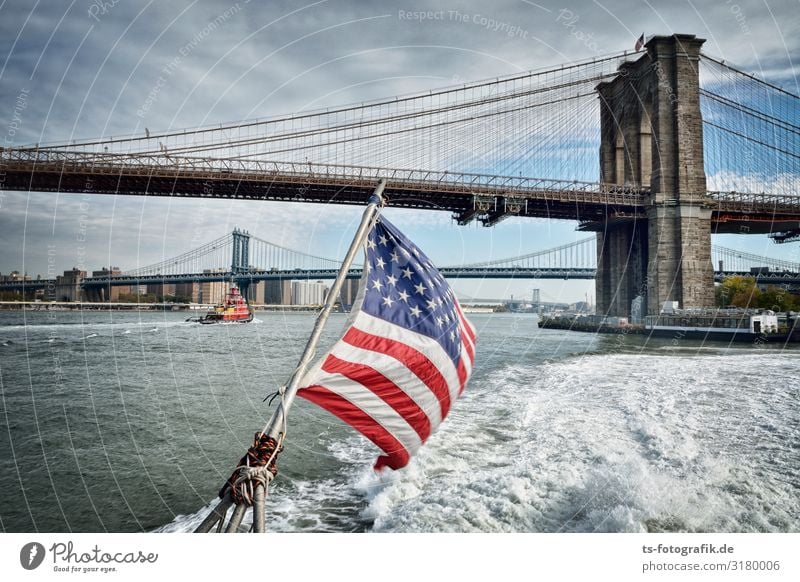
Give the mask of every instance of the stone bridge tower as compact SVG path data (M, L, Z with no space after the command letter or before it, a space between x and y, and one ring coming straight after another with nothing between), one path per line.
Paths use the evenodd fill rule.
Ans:
M605 222L595 225L598 235L598 266L596 282L597 314L630 316L632 302L640 295L646 306L642 314L658 314L666 301L677 301L680 308L710 307L714 301L710 232L711 214L706 187L699 88L699 54L704 40L691 35L655 36L646 43L647 53L634 62L623 63L616 78L597 87L601 104L601 141L600 154L601 182L649 188L645 209L639 216L608 216Z

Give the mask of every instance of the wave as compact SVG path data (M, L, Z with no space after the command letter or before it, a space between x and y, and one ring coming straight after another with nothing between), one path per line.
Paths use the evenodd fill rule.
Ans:
M796 371L791 355L774 352L751 353L633 354L623 352L581 355L542 364L511 363L477 372L448 418L408 466L400 471L373 472L376 449L359 435L323 439L325 454L339 463L335 475L299 480L280 475L270 492L268 510L271 531L482 532L555 532L794 531L800 529L797 483L785 477L800 471L794 448L797 392L776 391L776 386L791 386ZM157 531L192 531L212 508L211 504L194 514L178 517Z
M368 476L363 483L370 503L366 511L375 531L534 531L538 532L655 531L785 531L799 528L797 493L777 472L774 447L768 455L753 437L750 419L753 408L763 409L766 400L777 408L771 414L778 420L792 414L789 404L770 397L774 381L789 380L793 372L788 356L772 358L770 379L755 380L765 364L763 355L750 357L700 356L676 358L636 355L593 355L542 366L509 366L477 386L473 384L440 430L406 469L390 476ZM771 441L782 448L777 455L791 463L791 427L783 422L781 435ZM748 392L733 378L748 374ZM758 520L753 520L753 504L759 505Z
M79 328L96 328L103 329L126 328L133 326L143 328L154 325L152 320L150 321L131 321L109 322L78 321L66 323L48 324L40 324L36 323L20 325L6 325L0 326L0 329L8 331L20 331L24 330L28 331L49 330L67 330ZM177 327L186 325L184 321L168 321L159 320L158 323L160 327Z

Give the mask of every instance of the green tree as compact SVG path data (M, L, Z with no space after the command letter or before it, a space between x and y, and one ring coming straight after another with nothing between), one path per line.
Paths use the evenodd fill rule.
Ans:
M769 309L777 312L783 311L798 310L798 305L797 297L788 292L787 290L778 286L771 285L761 292L758 302L758 306L765 309Z
M726 278L715 290L717 306L730 306L768 309L775 311L795 311L800 309L800 297L781 287L772 285L763 290L758 288L755 278L744 276L734 276Z
M716 297L718 306L733 306L745 308L750 306L755 307L760 299L761 293L756 284L755 278L742 276L733 276L725 279L716 289Z

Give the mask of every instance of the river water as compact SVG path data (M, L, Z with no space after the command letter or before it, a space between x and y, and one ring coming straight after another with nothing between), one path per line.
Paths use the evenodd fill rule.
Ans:
M395 532L800 531L800 349L762 345L756 347L539 330L531 314L471 315L479 333L475 374L444 424L406 469L376 476L371 467L378 453L371 444L327 413L300 399L292 409L286 446L269 496L267 524L271 531ZM314 322L312 314L260 313L253 324L205 326L185 323L182 313L80 312L29 313L0 311L0 530L8 532L189 531L203 518L219 488L272 411L262 400L289 377ZM344 315L334 315L324 339L330 345L342 328Z

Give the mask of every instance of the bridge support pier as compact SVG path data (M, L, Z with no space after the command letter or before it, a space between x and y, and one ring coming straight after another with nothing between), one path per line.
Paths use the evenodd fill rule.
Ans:
M658 314L666 302L677 302L680 309L713 306L713 269L711 262L711 207L707 198L698 71L700 50L704 41L691 35L655 36L646 43L647 53L634 62L624 63L616 79L598 86L601 105L601 145L600 152L601 182L650 187L645 216L627 219L614 217L594 227L598 232L598 274L596 282L597 309L600 314L628 316L632 300L638 295L646 296L647 314Z
M632 221L616 227L610 227L604 232L598 233L597 251L596 298L596 310L598 314L607 314L626 317L630 317L632 302L639 296L645 296L647 291L647 250L648 246L647 225L646 221Z
M710 239L711 211L696 205L664 206L652 207L648 212L648 223L650 227L647 279L647 311L651 314L659 314L665 302L676 302L681 309L713 306L714 300L713 271Z

